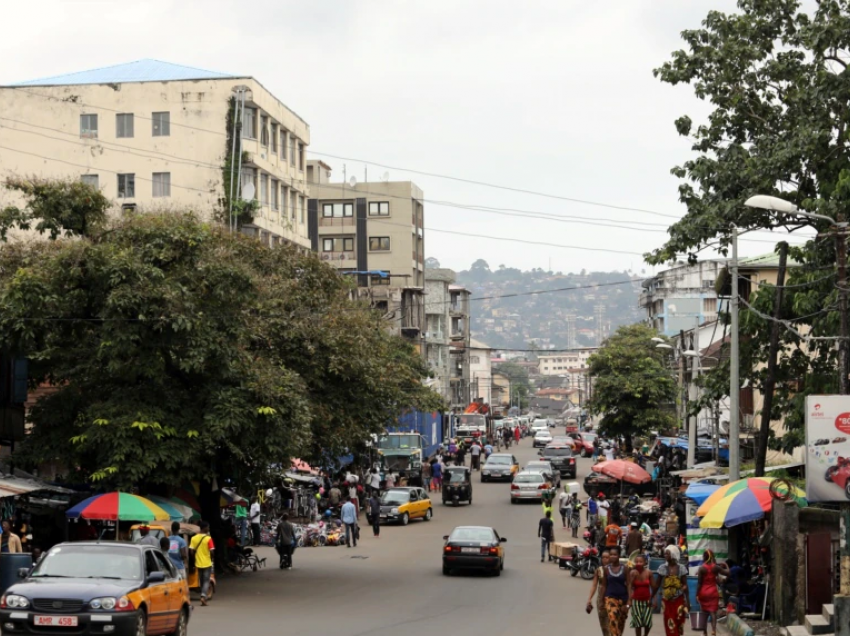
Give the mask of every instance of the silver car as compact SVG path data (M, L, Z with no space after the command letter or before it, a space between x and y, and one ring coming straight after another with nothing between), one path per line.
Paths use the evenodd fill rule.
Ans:
M513 504L523 500L533 500L542 501L544 492L551 490L553 486L552 482L543 473L535 471L526 472L524 471L516 475L511 485L511 503Z
M560 487L560 471L556 469L549 461L541 460L529 462L522 470L524 472L538 472L543 474L556 488Z

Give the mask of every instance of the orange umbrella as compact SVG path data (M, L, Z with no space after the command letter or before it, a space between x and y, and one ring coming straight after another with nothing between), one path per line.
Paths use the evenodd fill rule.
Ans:
M611 460L598 463L592 467L593 471L624 482L635 484L650 483L652 479L649 473L635 463L622 460Z

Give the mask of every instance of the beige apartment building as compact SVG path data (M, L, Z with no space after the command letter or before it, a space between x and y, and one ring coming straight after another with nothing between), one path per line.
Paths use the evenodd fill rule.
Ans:
M270 245L285 241L309 250L306 207L309 195L305 154L310 141L310 129L307 123L249 75L219 73L151 60L140 61L0 87L0 176L77 177L100 188L121 209L191 209L208 218L221 213L222 199L231 189L231 175L223 167L234 149L227 131L228 113L235 89L241 89L245 97L242 148L245 152L240 174L234 173L233 189L257 200L260 208L241 230Z
M413 182L372 182L358 183L354 180L331 183L331 167L320 161L308 161L307 166L307 179L310 189L308 204L308 233L311 248L318 254L320 259L356 281L359 297L369 299L375 308L384 311L391 330L405 336L421 348L425 323L424 300L425 270L424 259L424 217L423 192Z

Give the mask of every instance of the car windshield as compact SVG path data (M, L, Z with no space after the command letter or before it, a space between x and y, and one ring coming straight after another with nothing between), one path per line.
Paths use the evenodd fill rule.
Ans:
M420 447L419 439L419 435L384 435L379 437L378 442L378 448L390 450L395 449L416 449Z
M491 465L495 464L502 465L511 465L512 461L510 457L504 456L492 456L487 460L486 465Z
M463 483L467 481L465 471L450 471L447 473L448 479L449 484Z
M487 528L456 528L451 534L449 538L450 542L454 541L463 542L490 542L495 541L495 537L493 531Z
M515 483L543 483L543 476L537 473L532 474L520 474L515 477L514 480Z
M548 431L544 430L540 430L542 431L538 431L535 435L537 437L551 437L551 435Z
M58 577L63 578L115 578L133 580L142 580L141 560L138 550L117 545L60 545L51 549L34 569L31 575L34 578Z
M381 502L385 504L401 504L409 502L409 491L389 490L384 493L381 497Z
M544 456L555 456L560 457L564 456L568 457L572 455L572 451L568 448L548 448L544 450Z

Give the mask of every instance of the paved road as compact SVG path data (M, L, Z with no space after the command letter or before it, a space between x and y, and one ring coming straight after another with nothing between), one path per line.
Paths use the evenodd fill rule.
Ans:
M383 526L380 539L373 538L369 529L364 527L361 542L355 550L342 547L297 549L293 571L277 570L275 554L271 548L260 548L269 558L270 568L221 581L217 595L208 607L196 606L189 630L195 634L298 634L346 636L440 636L445 635L532 636L565 633L594 635L599 633L595 612L589 616L584 611L590 584L549 563L540 563L537 524L542 512L539 504L510 505L508 483L480 483L478 475L474 475L474 505L452 508L435 501L432 522L414 521L408 527ZM472 574L444 577L441 572L442 537L457 525L492 525L507 540L505 570L500 578ZM513 450L522 465L536 457L529 437ZM579 482L588 471L589 459L579 459ZM557 527L555 540L568 540L570 532Z

